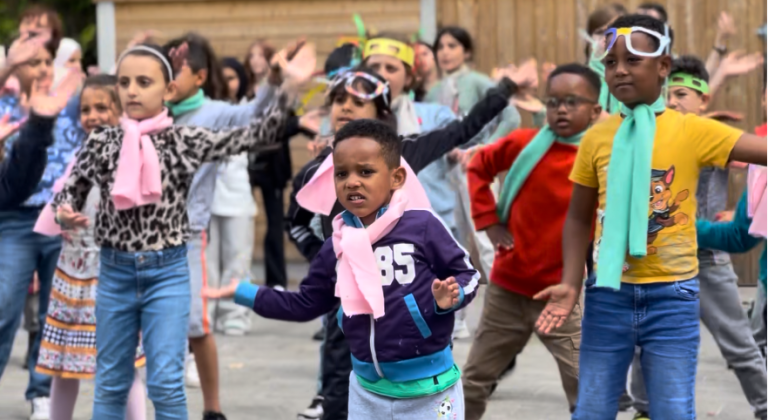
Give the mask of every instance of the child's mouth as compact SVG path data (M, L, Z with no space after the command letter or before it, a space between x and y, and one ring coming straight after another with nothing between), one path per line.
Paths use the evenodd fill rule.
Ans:
M349 194L347 198L348 202L354 205L360 205L364 203L365 199L365 197L359 194Z

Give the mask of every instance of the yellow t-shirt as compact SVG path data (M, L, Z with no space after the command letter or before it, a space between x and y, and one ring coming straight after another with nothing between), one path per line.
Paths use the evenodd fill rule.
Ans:
M678 281L693 278L698 274L697 248L695 222L696 208L696 191L700 169L709 166L725 167L731 151L743 132L719 122L690 114L684 115L676 111L668 109L656 118L656 133L652 158L651 184L648 226L648 256L639 259L627 256L622 281L629 283L648 283ZM607 173L614 137L622 121L621 115L615 115L588 130L582 140L570 178L573 182L589 187L598 189L599 197L593 259L598 261L606 200Z

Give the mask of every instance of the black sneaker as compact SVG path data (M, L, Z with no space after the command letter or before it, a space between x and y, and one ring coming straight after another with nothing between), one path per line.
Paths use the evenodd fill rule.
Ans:
M633 401L629 394L625 391L621 396L619 400L619 411L622 412L626 412L630 410L633 406Z
M203 420L227 420L227 418L222 414L224 413L209 411L207 411L203 413Z
M298 413L297 418L299 420L315 420L320 419L323 415L323 409L322 404L324 399L321 395L316 395L309 406L302 412Z
M325 329L321 327L312 337L313 340L316 341L323 341L323 340L325 337Z

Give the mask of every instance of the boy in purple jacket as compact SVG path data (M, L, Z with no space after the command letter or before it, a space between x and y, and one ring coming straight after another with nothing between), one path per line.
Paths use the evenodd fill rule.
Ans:
M429 207L425 193L410 168L400 157L400 139L391 127L377 120L357 120L348 123L335 134L332 164L319 169L308 187L318 189L313 194L322 196L321 185L332 181L338 200L346 210L334 219L334 235L327 240L314 260L298 292L284 292L245 283L218 290L206 290L206 296L214 298L234 295L237 303L251 307L258 314L267 318L303 322L315 319L333 308L338 295L341 299L338 321L350 345L353 369L350 379L349 419L420 419L431 418L459 420L464 419L463 396L459 370L453 359L450 344L455 311L467 305L475 295L479 276L470 263L468 255Z

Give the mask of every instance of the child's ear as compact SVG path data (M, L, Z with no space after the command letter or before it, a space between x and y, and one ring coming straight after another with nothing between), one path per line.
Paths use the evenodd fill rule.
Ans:
M163 98L164 102L168 102L174 99L176 95L177 91L177 87L175 82L173 81L166 86L166 89Z
M701 104L699 108L700 111L703 112L707 109L711 99L711 96L708 94L701 94L700 98L701 100Z
M207 79L208 75L208 70L206 69L201 69L195 73L195 84L198 88L203 86Z
M672 57L666 53L659 58L659 76L664 79L669 77L672 65Z
M392 190L396 190L403 187L406 180L407 174L405 168L404 169L401 165L392 172Z
M598 103L594 105L593 106L591 110L590 121L590 126L596 123L601 118L603 110L601 105Z

